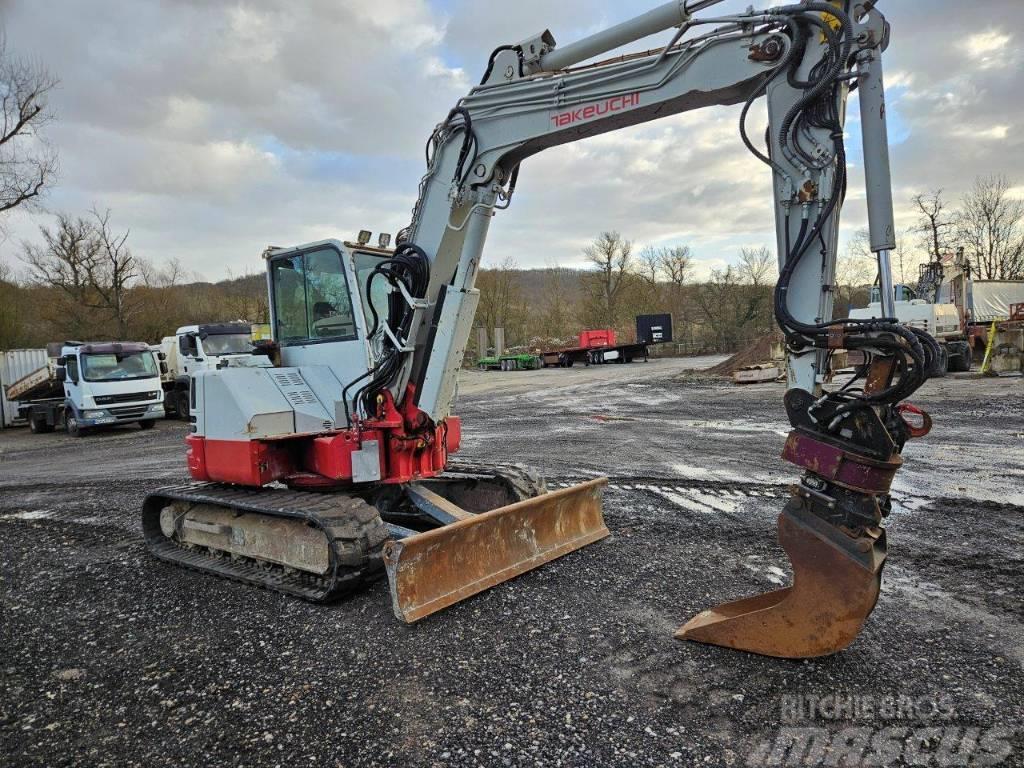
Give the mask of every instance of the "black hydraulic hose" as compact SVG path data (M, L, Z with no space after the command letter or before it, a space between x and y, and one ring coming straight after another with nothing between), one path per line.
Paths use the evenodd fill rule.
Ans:
M781 173L782 169L767 156L762 154L753 144L746 132L746 121L749 110L752 105L767 89L773 80L785 69L789 66L795 55L797 50L795 41L790 46L783 60L776 66L765 80L747 99L742 109L740 117L740 137L747 149L764 163L774 168ZM793 18L787 18L786 23L792 39L800 34L800 30Z
M805 5L787 7L791 12L802 14L815 10L828 13L840 20L843 33L838 54L829 71L798 100L784 117L779 132L779 141L784 147L791 127L798 114L820 97L826 88L832 87L844 64L849 57L850 49L852 45L853 29L849 16L838 7L825 3L813 2ZM784 12L788 9L779 9ZM833 40L829 39L829 45Z
M521 57L521 51L519 46L511 45L501 45L494 49L489 58L486 70L480 82L480 86L486 84L492 73L496 58L501 52L510 51L519 52Z

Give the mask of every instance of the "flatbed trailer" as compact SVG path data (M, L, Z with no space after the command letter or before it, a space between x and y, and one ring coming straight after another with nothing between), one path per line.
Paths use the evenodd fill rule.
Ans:
M576 347L550 351L542 353L543 367L572 367L578 363L586 366L604 364L613 362L624 363L631 363L642 358L646 363L649 358L649 351L647 343L629 343L610 346L594 347Z

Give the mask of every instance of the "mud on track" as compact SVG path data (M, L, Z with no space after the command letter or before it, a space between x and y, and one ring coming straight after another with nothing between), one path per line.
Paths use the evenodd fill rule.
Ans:
M742 388L695 376L680 378L678 361L584 370L561 382L543 371L532 388L523 374L475 374L461 397L466 459L526 460L542 468L556 486L604 472L612 478L604 506L612 537L409 628L393 620L383 583L338 606L323 608L172 568L145 555L137 525L138 506L147 490L184 478L181 424L165 423L147 434L129 429L77 441L57 435L0 434L0 740L9 765L665 765L825 764L847 728L867 737L860 765L885 727L938 728L914 754L905 738L887 764L943 765L935 753L954 730L1008 728L1006 765L1024 765L1024 611L1022 605L1024 421L1020 382L949 378L930 385L918 400L936 416L936 432L909 449L890 530L890 556L879 606L855 645L836 657L806 662L772 660L674 641L670 634L685 618L715 602L777 587L786 580L786 560L774 541L774 521L794 474L777 459L785 431L779 386ZM794 715L792 702L836 693L865 702L941 702L941 713L903 708L907 717ZM794 727L832 740L822 754L802 762L780 747Z

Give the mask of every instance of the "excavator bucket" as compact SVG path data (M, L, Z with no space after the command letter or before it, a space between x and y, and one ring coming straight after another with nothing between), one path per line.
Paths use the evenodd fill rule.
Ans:
M558 490L479 514L460 515L457 521L437 529L388 542L383 552L395 614L401 620L412 623L453 604L610 535L602 515L602 491L608 480L601 478L577 486Z
M879 528L854 538L813 514L799 497L793 497L778 519L779 539L791 562L794 576L792 586L765 594L723 604L694 617L677 631L676 638L726 647L780 658L804 658L828 655L842 650L854 640L877 601L886 551L885 531Z

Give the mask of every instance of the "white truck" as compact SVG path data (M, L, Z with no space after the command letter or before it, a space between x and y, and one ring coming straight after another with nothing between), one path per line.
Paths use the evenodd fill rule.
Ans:
M164 364L161 383L165 413L187 420L191 413L190 386L191 376L200 371L213 370L228 367L271 367L273 363L268 356L268 350L259 342L253 343L251 326L243 323L222 323L190 325L178 328L174 336L165 337L153 350Z
M939 342L946 355L946 370L958 372L970 371L972 364L972 352L960 313L955 304L946 302L932 303L918 296L914 289L905 285L895 285L895 306L897 319L904 325L924 330ZM851 310L850 319L882 318L879 287L872 288L869 306Z
M50 432L59 427L75 438L97 428L137 422L142 429L152 428L156 420L164 417L160 380L161 370L153 353L144 342L69 342L48 344L46 363L4 387L6 401L17 404L17 415L26 421L33 433Z

